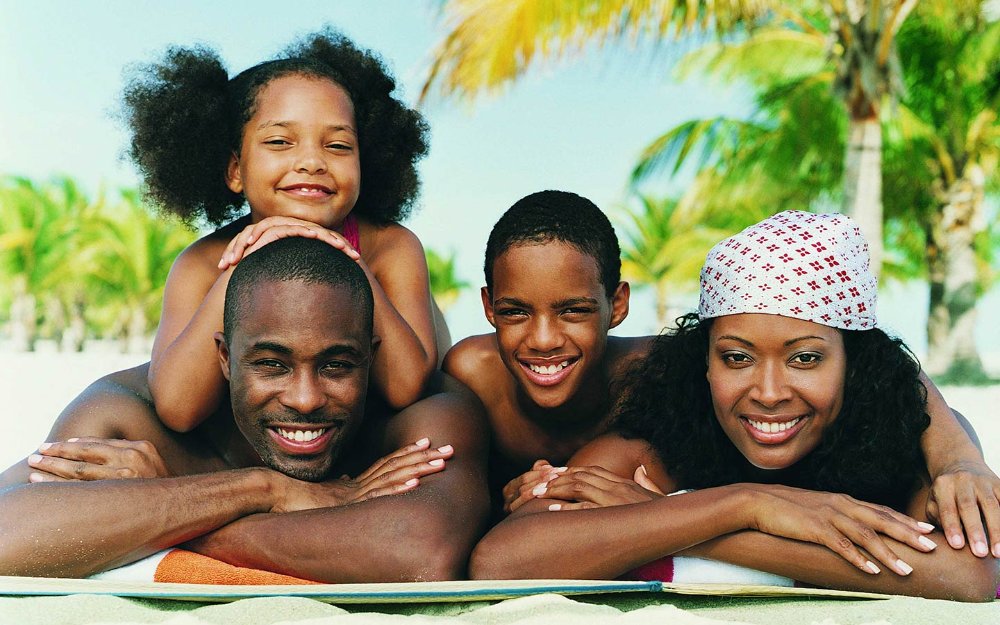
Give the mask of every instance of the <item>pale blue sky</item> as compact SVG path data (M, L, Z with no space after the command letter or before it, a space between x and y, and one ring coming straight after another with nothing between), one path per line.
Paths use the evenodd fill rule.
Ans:
M444 32L433 0L338 0L287 2L251 1L140 1L0 0L0 172L43 179L57 173L69 173L91 190L138 183L130 166L118 159L126 138L112 117L122 85L123 71L127 64L155 60L169 44L205 44L218 50L233 74L272 55L296 37L330 22L363 46L381 53L396 75L405 100L413 104L429 67L432 51ZM624 48L617 51L593 51L574 61L537 68L498 96L480 98L473 106L434 98L422 108L431 128L431 153L421 164L423 186L417 214L407 222L429 248L458 253L460 276L476 287L482 284L482 254L489 229L503 211L521 196L549 187L582 193L611 214L627 199L627 177L641 149L659 133L690 117L744 112L749 104L740 91L715 84L673 82L669 75L668 57ZM455 338L490 330L482 316L476 289L469 289L448 316ZM651 300L640 292L621 334L654 332ZM903 316L894 324L917 349L923 344L921 323Z

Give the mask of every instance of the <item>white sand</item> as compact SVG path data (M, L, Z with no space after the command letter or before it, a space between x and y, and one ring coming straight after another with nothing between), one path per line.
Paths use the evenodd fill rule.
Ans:
M81 354L37 353L31 354L0 352L0 398L6 398L5 434L0 442L0 467L5 468L29 454L44 440L53 421L67 404L90 383L106 373L143 363L149 356L118 354L106 349ZM944 387L942 391L950 404L970 420L978 432L987 459L991 466L1000 471L1000 385L988 387Z

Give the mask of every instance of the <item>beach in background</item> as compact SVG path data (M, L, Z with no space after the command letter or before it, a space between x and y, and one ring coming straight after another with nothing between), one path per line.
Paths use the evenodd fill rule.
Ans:
M0 379L0 396L6 399L5 406L9 413L5 420L5 434L0 440L0 466L5 468L34 451L45 438L54 420L67 404L89 384L98 378L113 371L137 365L148 360L148 355L116 353L114 344L99 344L83 353L60 353L43 344L39 352L31 353L0 352L0 366L4 372ZM982 443L987 461L996 471L1000 469L1000 385L982 387L942 387L942 391L951 406L966 416L976 429ZM986 361L993 375L1000 374L1000 359L993 358Z

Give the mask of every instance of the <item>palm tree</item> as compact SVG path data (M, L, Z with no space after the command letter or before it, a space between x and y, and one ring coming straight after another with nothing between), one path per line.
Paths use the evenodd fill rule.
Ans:
M446 312L455 303L461 290L469 286L468 282L458 279L455 272L456 255L453 251L447 256L443 256L428 248L425 252L429 274L431 292L442 312Z
M641 285L651 285L655 292L656 319L660 329L670 323L669 302L672 291L681 292L697 290L699 272L708 251L716 242L738 230L740 226L720 227L707 223L704 212L683 210L675 199L640 196L641 210L624 208L619 220L623 235L622 254L622 266L623 278Z
M155 214L142 203L138 191L122 189L120 202L110 206L94 220L86 235L93 268L88 280L99 304L93 315L103 317L105 327L122 342L123 352L138 353L148 350L148 338L160 316L165 282L174 258L196 238L197 234L175 218Z
M775 0L745 0L730 2L690 2L634 0L595 0L571 3L554 0L451 0L442 7L450 31L438 48L420 98L426 97L436 82L443 93L471 99L478 92L499 89L524 73L536 58L557 59L576 55L589 43L605 44L643 40L663 41L696 32L712 31L721 37L737 35L736 40L755 45L768 55L781 58L783 50L772 47L775 42L799 42L826 52L832 63L830 82L849 116L844 164L843 211L857 218L872 244L873 265L880 268L882 253L881 152L882 137L879 116L884 100L898 91L899 82L895 37L917 0L845 0L782 2ZM796 62L796 57L786 57L786 62Z

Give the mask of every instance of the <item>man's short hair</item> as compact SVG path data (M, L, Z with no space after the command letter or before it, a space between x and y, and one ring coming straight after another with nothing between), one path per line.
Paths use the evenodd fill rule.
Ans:
M592 201L571 192L548 190L527 195L510 207L493 227L487 243L484 268L487 288L491 296L493 291L493 270L496 259L511 247L521 244L542 244L557 241L571 245L581 252L594 258L598 267L601 281L608 297L612 296L620 280L621 266L619 243L613 227L605 214Z
M320 240L295 236L277 240L264 246L243 258L235 268L228 284L225 298L223 323L226 340L231 341L235 329L252 300L254 287L265 282L299 281L311 284L324 284L348 289L357 304L356 313L364 316L366 329L370 334L373 330L373 295L367 278L360 266L343 252Z

